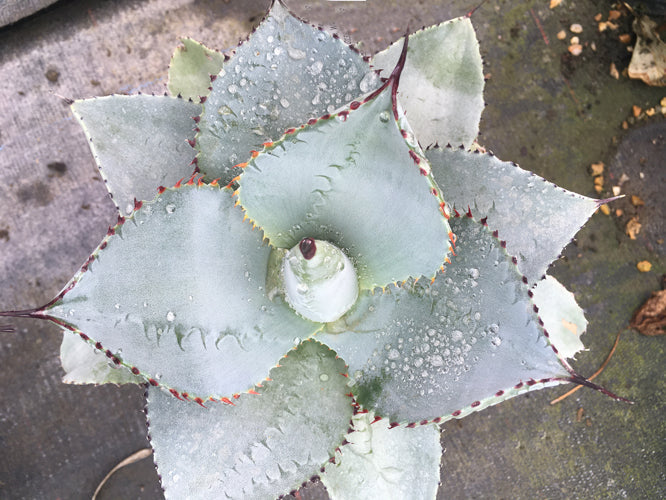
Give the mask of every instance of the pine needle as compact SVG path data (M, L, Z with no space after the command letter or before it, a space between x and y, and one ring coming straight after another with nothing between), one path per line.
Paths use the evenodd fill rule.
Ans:
M92 500L96 500L97 496L105 484L112 475L118 470L124 467L132 464L148 457L152 454L152 449L148 448L144 448L132 454L123 460L114 467L103 479L97 487L94 493L93 492Z
M610 360L614 353L616 349L619 342L621 332L618 332L613 346L611 350L606 358L599 368L594 374L590 376L588 380L592 381L594 379L602 372ZM576 392L584 386L578 385L561 396L555 399L550 402L551 405L555 405Z

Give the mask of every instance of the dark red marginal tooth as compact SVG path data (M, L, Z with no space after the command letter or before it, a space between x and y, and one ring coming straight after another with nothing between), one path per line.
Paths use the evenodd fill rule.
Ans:
M116 365L120 365L121 363L121 361L115 356L114 355L111 359L114 364Z
M492 236L496 238L498 238L498 232L499 231L495 230L492 232Z
M441 417L437 417L433 419L433 423L440 423L442 419Z
M526 276L524 276L522 277L522 281L524 284L528 284L528 280ZM505 247L506 243L504 241L504 245L501 246Z
M409 154L413 161L418 165L419 165L421 160L418 156L413 150L409 150Z
M432 188L431 191L432 195L437 196L438 194L436 189L434 188Z
M197 174L196 172L191 175L191 176L188 180L186 184L186 185L190 185L190 186L194 184L194 180Z
M162 186L159 186L157 189L158 194L162 194L166 191L166 187Z
M349 442L345 439L343 439L342 443L341 441L341 446L343 446L349 444Z
M201 118L199 117L201 116L197 116L193 117L193 119L195 123L199 123Z
M408 136L408 132L406 130L402 129L400 129L400 130L402 137L406 139Z
M413 422L408 424L407 423L406 428L414 428L416 427L416 423Z
M109 227L107 232L107 236L111 236L115 234L115 229L111 227Z
M459 212L454 208L454 213L456 218L459 218L461 216Z
M182 392L181 395L181 397L185 399L185 400L189 400L189 394L186 392Z
M324 120L329 120L331 117L331 115L327 113L327 114L324 115L319 119Z
M533 305L533 311L536 313L540 312L539 311L539 309L537 305Z
M210 81L213 82L217 79L218 75L216 74L214 75L210 75Z
M203 178L204 177L199 177L201 178L198 178L197 182L197 186L200 187L204 185Z
M105 241L100 245L100 250L101 250L105 249L108 243L109 242Z
M471 209L468 205L468 209L466 215L469 218L473 218L473 215L471 211Z
M528 292L527 293L530 298L534 297L533 296L533 294L532 290L528 290Z
M361 104L359 101L352 101L349 106L351 110L355 110L359 108Z
M89 339L89 338L86 334L79 332L79 334L80 338L84 340L84 341L88 341Z
M462 412L462 410L457 410L451 413L453 414L450 414L454 417L460 416Z
M480 401L476 401L472 403L471 406L473 408L480 406L481 402Z
M291 128L287 130L286 130L285 134L288 135L294 134L296 131L296 129L295 128Z
M95 344L95 348L99 350L103 350L103 347L101 343L100 342L96 342Z
M150 385L154 386L158 386L159 385L157 381L152 378L151 378L147 381L151 384Z
M318 120L316 118L313 118L309 119L307 123L308 125L312 125L316 124Z
M201 97L200 98L200 104L204 104L206 102L207 98L207 96L203 96Z
M175 183L174 188L180 188L182 185L183 180L184 182L185 177L184 177L180 179Z
M383 419L381 418L383 417L375 416L372 422L370 423L373 424Z
M389 429L395 428L395 427L399 426L399 423L395 422L391 422L389 425Z
M538 382L533 379L531 379L526 382L526 383L528 386L532 386L536 384Z
M504 395L504 391L502 390L501 390L495 393L496 398L497 397L500 397Z
M206 408L204 404L202 398L198 397L197 396L194 400L197 404L204 408Z
M524 385L522 381L520 382L514 386L515 389L519 389L523 387L523 385Z
M106 354L107 358L111 358L113 357L113 353L108 349L105 352L105 356Z
M131 371L134 375L139 375L140 373L139 369L137 367L133 367L132 366Z
M134 199L134 210L136 211L142 208L143 202L138 200L135 197Z
M512 256L512 260L511 258L513 264L516 265L517 265L518 261L516 257L514 256Z
M505 249L506 249L506 244L507 244L505 240L501 240L500 243L501 247Z
M343 121L346 121L348 117L349 113L349 111L348 111L344 110L346 111L342 111L337 115L341 117Z
M559 352L556 347L552 344L551 343L551 347L555 354L559 354Z

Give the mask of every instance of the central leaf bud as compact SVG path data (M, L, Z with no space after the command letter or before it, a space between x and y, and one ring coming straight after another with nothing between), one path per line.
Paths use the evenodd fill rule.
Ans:
M358 297L358 282L356 272L350 259L337 247L325 241L304 238L283 257L281 273L286 300L296 312L305 318L318 322L331 322L337 320L353 306Z

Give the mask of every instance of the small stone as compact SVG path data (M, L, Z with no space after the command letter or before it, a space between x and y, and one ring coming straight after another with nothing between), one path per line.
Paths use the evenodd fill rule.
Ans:
M580 40L578 36L575 36L570 39L570 45L580 45Z
M619 77L620 76L616 66L615 63L611 63L610 68L610 75L617 80Z
M599 175L599 176L594 177L594 185L597 186L603 186L604 181L603 176Z
M597 185L594 186L595 191L599 194L603 191L603 186Z
M616 209L615 213L616 217L621 217L624 213L622 209Z
M552 9L554 9L555 8L561 4L562 0L550 0L549 8Z
M571 25L569 29L573 33L579 34L583 32L583 27L579 23L575 23Z
M649 261L646 260L638 262L636 266L639 272L649 272L651 271L652 265Z
M646 110L645 113L648 117L651 117L655 115L656 114L656 110L654 108L650 108Z
M594 16L594 20L597 22L601 21L601 20L603 17L601 13L598 13L598 14Z
M562 30L558 32L556 36L559 40L563 40L565 39L567 35L565 30Z
M620 186L612 186L612 191L614 196L619 196L621 192L621 190Z
M632 109L633 116L637 118L640 114L642 110L643 109L636 105L634 105L633 104Z
M571 45L567 48L572 55L577 56L581 54L583 49L582 45L578 44L574 44L576 45Z

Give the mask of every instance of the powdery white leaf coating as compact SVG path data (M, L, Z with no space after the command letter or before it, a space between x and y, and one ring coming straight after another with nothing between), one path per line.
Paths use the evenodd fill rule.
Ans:
M216 402L206 402L206 408L182 402L156 388L149 388L147 410L151 440L166 499L192 498L275 499L277 495L287 493L320 471L344 437L352 415L352 402L347 393L344 362L336 357L334 352L314 341L305 341L282 360L281 365L270 372L270 380L257 389L258 394L244 394L233 400L234 406Z
M538 282L532 289L534 302L539 308L539 314L544 324L544 328L549 332L551 341L557 348L560 354L566 358L572 358L585 347L579 337L585 332L588 323L581 308L577 303L573 294L554 278L546 275L546 278Z
M112 383L116 384L135 383L144 383L144 378L132 374L130 370L123 366L117 366L103 353L97 350L90 344L81 341L79 335L64 329L60 352L61 363L65 373L62 382L76 384L97 384Z

